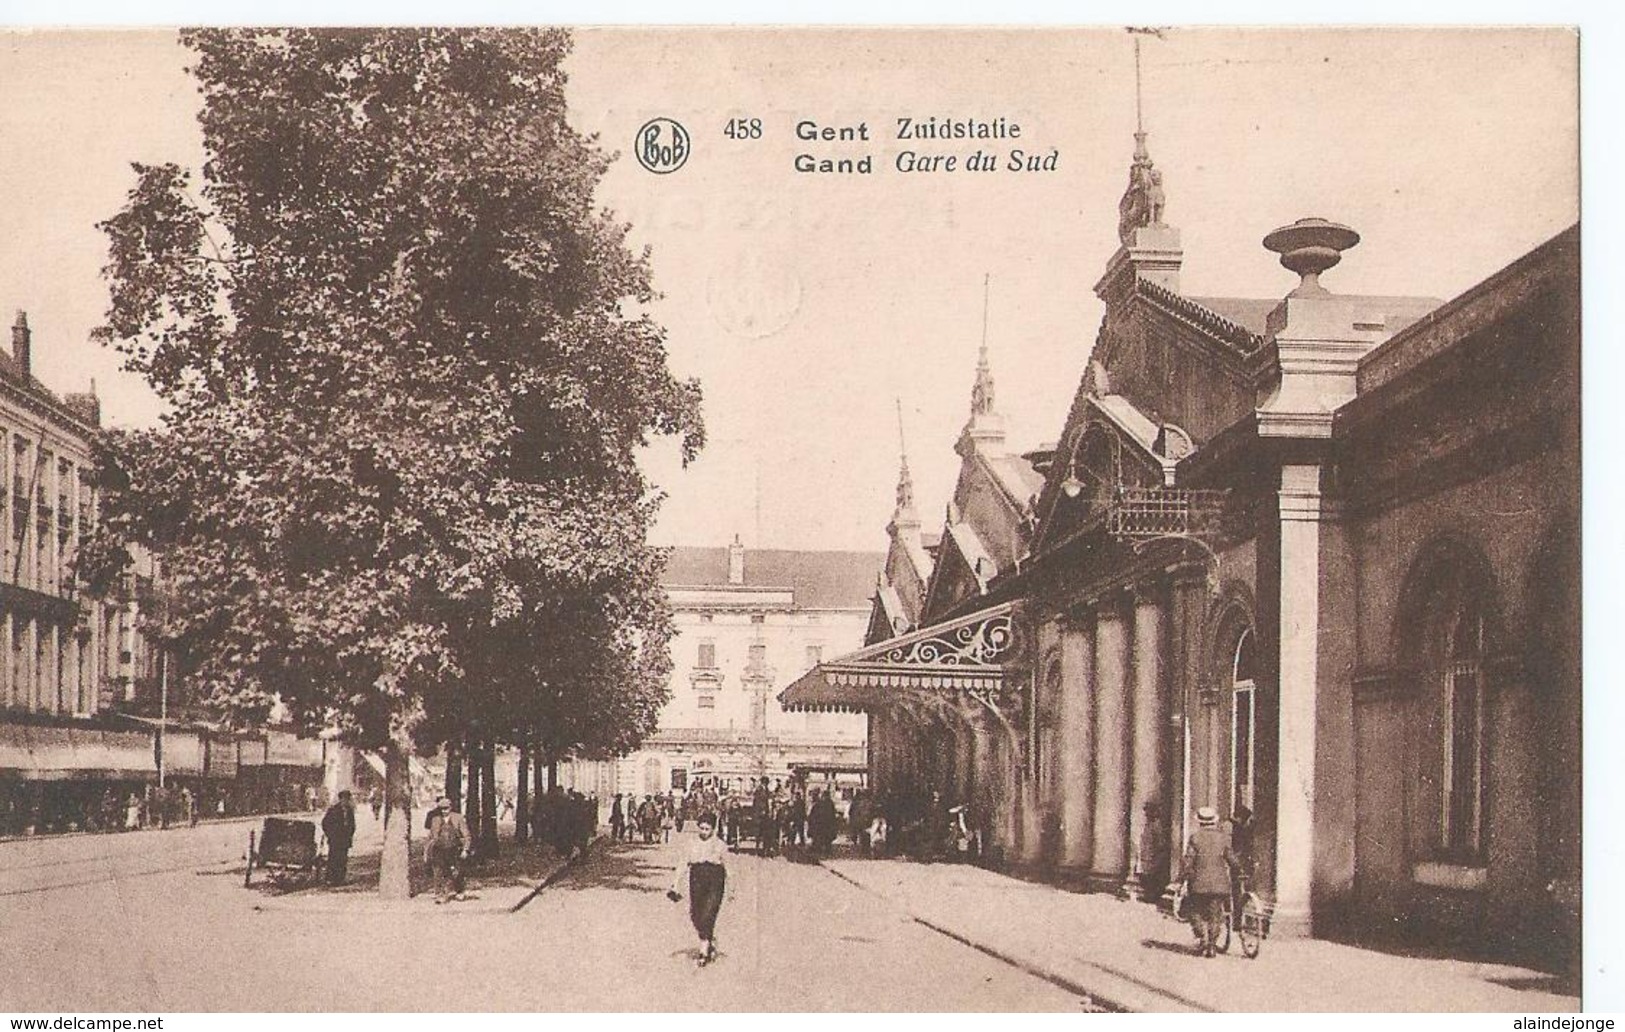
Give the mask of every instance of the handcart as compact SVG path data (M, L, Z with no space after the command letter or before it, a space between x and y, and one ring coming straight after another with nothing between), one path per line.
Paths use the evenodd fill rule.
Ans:
M257 838L254 831L250 830L244 885L251 886L253 873L258 868L265 871L273 885L284 888L314 884L320 877L320 854L318 849L317 828L313 821L274 817L266 817Z

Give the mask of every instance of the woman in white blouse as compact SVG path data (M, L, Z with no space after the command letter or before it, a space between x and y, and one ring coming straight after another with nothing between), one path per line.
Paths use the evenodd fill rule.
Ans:
M676 865L672 887L667 896L674 901L680 901L686 888L689 899L690 918L702 944L700 965L708 964L716 958L715 926L725 892L727 848L716 834L716 816L706 813L697 821L698 837L687 844Z

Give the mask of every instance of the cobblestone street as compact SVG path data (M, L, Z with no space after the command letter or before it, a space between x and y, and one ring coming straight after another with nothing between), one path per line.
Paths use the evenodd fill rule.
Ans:
M527 903L530 888L505 877L477 878L469 901L437 907L427 894L393 903L366 892L314 889L277 896L242 887L242 855L252 820L161 832L0 842L0 899L7 933L0 939L0 1010L445 1010L738 1011L1039 1010L1570 1010L1579 1007L1571 986L1546 974L1501 964L1403 957L1322 941L1267 941L1259 960L1193 958L1186 928L1146 906L1010 879L975 867L838 859L819 864L732 856L730 894L719 925L720 961L699 970L684 907L666 900L676 845L599 845L587 862L568 868ZM354 871L373 870L379 828L364 816Z
M490 913L479 900L437 908L425 896L382 910L360 895L351 909L257 908L264 897L241 887L241 854L251 822L161 832L0 842L0 899L7 933L0 937L0 1010L76 1009L84 1011L435 1010L1017 1010L1080 1011L1086 1000L914 922L905 912L815 866L738 855L719 927L721 959L711 968L697 969L685 909L666 900L674 846L604 847L516 913ZM363 818L358 850L375 848L377 829Z

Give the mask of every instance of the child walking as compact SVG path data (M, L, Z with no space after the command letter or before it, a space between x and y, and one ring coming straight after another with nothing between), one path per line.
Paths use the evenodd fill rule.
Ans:
M686 887L689 898L690 918L702 944L699 965L704 966L716 958L715 926L723 899L726 883L725 858L728 850L716 833L716 817L708 813L701 816L697 823L698 837L690 842L680 857L675 869L673 885L667 896L675 902L681 900Z

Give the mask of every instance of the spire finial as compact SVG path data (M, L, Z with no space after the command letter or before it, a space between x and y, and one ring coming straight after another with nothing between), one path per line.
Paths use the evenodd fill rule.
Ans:
M1136 99L1136 134L1137 138L1144 133L1143 120L1143 101L1141 67L1141 37L1152 36L1160 40L1165 38L1163 34L1167 27L1140 26L1127 26L1126 31L1133 36L1134 44Z

